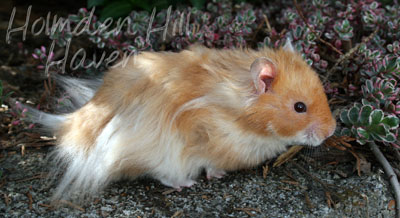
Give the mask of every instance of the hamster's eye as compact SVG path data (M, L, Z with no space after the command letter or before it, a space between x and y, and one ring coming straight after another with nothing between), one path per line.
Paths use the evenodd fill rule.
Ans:
M303 113L306 112L307 109L305 104L302 102L299 102L295 103L294 107L295 111L299 113Z

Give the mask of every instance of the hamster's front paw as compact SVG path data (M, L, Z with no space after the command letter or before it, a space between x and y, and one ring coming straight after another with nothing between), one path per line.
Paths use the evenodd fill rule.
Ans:
M177 190L177 191L181 191L184 187L188 188L196 184L196 181L195 181L191 179L187 179L182 181L177 181L161 180L161 183L167 186L169 186Z
M212 179L213 178L218 178L218 179L223 177L227 173L223 170L215 169L210 167L206 169L206 174L207 174L206 176L208 180Z

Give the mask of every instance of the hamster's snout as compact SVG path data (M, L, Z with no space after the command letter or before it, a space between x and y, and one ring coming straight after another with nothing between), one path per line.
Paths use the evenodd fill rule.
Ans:
M333 135L336 129L336 123L337 122L333 121L333 125L331 125L331 127L328 132L326 136L324 137L327 138L328 138Z
M327 126L327 130L326 132L325 139L333 135L336 129L336 121L332 116L331 119Z
M317 122L312 124L313 125L309 126L305 132L305 137L307 141L305 144L316 146L320 145L322 142L334 134L336 127L336 122L332 117L332 120L328 123L322 123L322 124Z

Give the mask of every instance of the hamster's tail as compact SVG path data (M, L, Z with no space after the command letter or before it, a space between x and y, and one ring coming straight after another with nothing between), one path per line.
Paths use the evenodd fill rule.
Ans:
M75 110L81 107L93 97L98 88L99 87L100 87L103 82L102 80L97 78L91 79L81 79L63 76L61 76L55 75L57 76L53 76L57 84L61 86L66 92L72 104L71 110Z
M70 113L82 107L93 97L103 81L100 79L80 79L62 76L52 76L57 85L65 92L64 96L67 96L63 102L62 108L56 108L54 114L47 113L17 101L11 100L10 105L20 113L24 113L23 120L40 125L35 126L36 130L43 133L50 134L54 133L60 130L62 126L70 117ZM70 198L74 190L83 190L77 186L86 187L93 187L93 190L104 183L101 177L95 181L92 179L85 179L85 176L91 175L94 179L100 177L95 175L100 171L93 171L93 166L97 166L99 162L97 159L92 159L97 156L93 154L91 159L85 156L84 152L74 152L71 146L56 146L53 150L47 157L48 161L53 163L48 176L47 184L51 185L55 183L59 183L57 190L52 199L55 202L63 198ZM93 182L89 185L86 181ZM62 177L60 182L56 181ZM84 166L91 166L89 167L82 167Z
M23 104L15 100L11 100L11 105L20 112L25 111L24 113L25 115L23 119L30 122L37 124L41 124L40 130L47 132L52 132L57 130L60 126L67 118L69 113L73 112L81 107L93 97L98 88L102 83L102 79L80 79L69 77L56 75L52 77L56 82L66 93L67 98L62 108L54 110L56 114L52 114L41 111L34 108L25 104Z

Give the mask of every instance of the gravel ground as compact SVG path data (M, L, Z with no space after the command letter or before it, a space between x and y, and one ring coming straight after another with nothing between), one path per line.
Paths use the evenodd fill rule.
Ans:
M48 152L42 149L38 151L31 150L26 152L24 157L17 153L11 155L4 153L0 159L0 167L3 174L0 180L0 216L11 217L247 217L251 216L258 217L394 217L394 210L388 210L389 203L393 198L390 188L385 176L379 168L373 169L371 173L360 177L355 174L351 163L343 163L335 166L335 170L325 167L321 169L315 165L309 167L304 159L294 159L295 163L289 162L280 167L274 168L263 179L263 171L262 167L230 173L222 179L207 181L204 176L200 177L197 184L180 192L176 192L150 179L141 179L133 181L123 181L111 184L104 192L97 197L87 202L85 206L80 206L66 202L62 207L56 209L49 207L49 198L55 186L48 186L42 177L48 170L48 164L44 158ZM328 191L335 206L329 207L325 193L326 189L310 175L318 178L328 187ZM301 173L296 164L303 166L310 174Z

